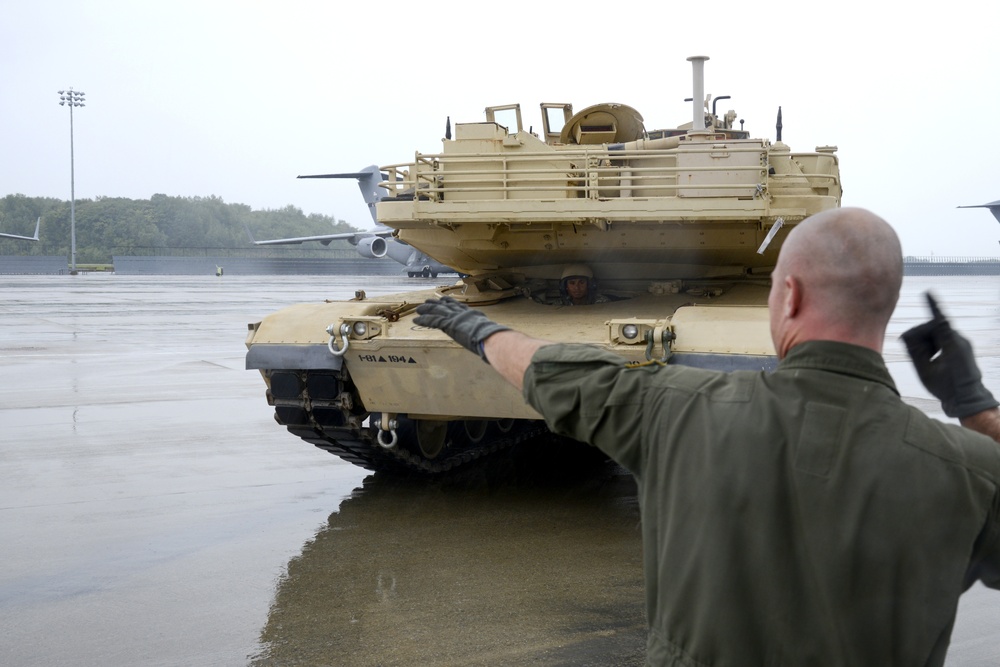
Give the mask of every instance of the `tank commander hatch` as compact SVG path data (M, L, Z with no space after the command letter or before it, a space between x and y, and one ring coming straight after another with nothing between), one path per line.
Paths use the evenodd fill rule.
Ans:
M596 445L635 475L641 511L648 626L647 665L944 665L960 595L977 581L1000 590L1000 408L984 385L969 342L956 332L928 295L933 319L902 334L921 381L961 425L938 422L902 401L881 355L887 325L897 302L902 281L902 253L897 235L885 221L864 209L841 208L811 216L789 232L773 271L769 305L771 333L780 363L773 372L723 372L655 363L630 368L619 355L590 346L552 343L518 333L447 297L419 305L417 324L438 328L491 365L526 397L554 432Z
M586 305L609 302L611 300L608 296L598 293L597 285L590 267L584 264L573 264L567 266L562 272L560 280L560 295L563 305Z

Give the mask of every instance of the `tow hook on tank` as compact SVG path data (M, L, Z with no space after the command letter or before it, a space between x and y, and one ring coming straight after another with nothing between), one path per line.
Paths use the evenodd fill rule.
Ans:
M330 324L325 331L331 336L328 342L329 351L336 356L342 356L347 352L350 338L363 341L382 335L386 318L381 316L361 316L353 317L348 321L342 322L339 327L339 332L343 342L343 347L338 348L335 333L338 329L336 324Z
M672 355L672 351L670 347L671 342L676 339L676 335L668 328L664 327L661 331L661 343L663 352L663 356L658 361L659 363L666 364ZM645 357L647 361L653 361L652 355L654 344L654 331L650 329L646 331L646 345Z
M342 356L347 352L349 345L349 340L348 335L351 330L351 325L345 322L341 324L339 330L343 343L342 348L337 348L336 344L335 333L337 329L336 324L331 324L327 327L326 331L330 336L328 343L328 348L331 354L335 356Z
M378 429L377 438L378 444L385 449L389 450L394 448L398 440L397 428L398 424L397 420L392 413L381 413L381 416L373 421L373 425ZM383 439L384 433L390 433L390 439L387 443Z

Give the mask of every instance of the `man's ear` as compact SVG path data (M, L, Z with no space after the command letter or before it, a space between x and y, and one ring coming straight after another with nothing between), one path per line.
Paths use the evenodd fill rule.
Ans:
M784 301L782 304L783 314L786 319L792 319L798 315L801 307L802 299L802 287L800 282L792 275L786 275L784 278L785 287L784 296Z

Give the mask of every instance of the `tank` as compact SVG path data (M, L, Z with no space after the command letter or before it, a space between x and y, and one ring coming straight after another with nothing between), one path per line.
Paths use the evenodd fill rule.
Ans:
M485 121L450 124L440 153L416 153L413 161L382 167L377 219L395 230L392 235L460 273L455 283L370 299L361 288L352 300L294 305L249 325L247 367L261 372L277 422L291 433L350 462L369 469L438 473L458 468L546 431L540 416L492 368L438 331L414 325L414 308L428 298L448 295L482 311L493 320L542 339L597 345L636 363L680 364L725 370L768 369L776 364L766 309L770 275L786 233L806 216L841 205L841 186L836 146L819 146L812 152L793 152L781 139L780 106L775 139L751 138L734 111L716 112L719 99L704 95L703 70L707 56L692 57L692 120L671 129L647 130L640 112L622 103L597 104L574 113L571 104L542 103L541 134L523 128L519 105L486 108ZM595 289L585 305L574 305L566 286L582 274Z

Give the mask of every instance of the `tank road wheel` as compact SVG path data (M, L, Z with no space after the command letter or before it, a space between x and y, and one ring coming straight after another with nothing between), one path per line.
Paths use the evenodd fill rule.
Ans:
M477 443L481 441L486 434L489 422L485 420L463 420L465 434L471 443Z
M415 419L400 415L398 419L398 437L402 448L418 458L430 461L440 456L444 450L452 444L450 422L441 420Z
M447 443L448 426L448 422L433 420L415 420L415 432L417 445L422 455L428 459L434 459L443 451Z
M496 428L502 433L509 433L513 427L515 423L515 419L499 419L495 421Z

